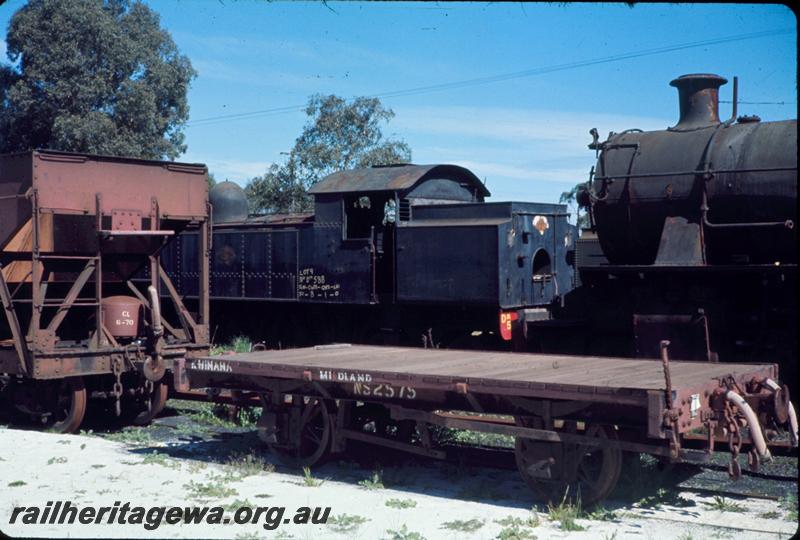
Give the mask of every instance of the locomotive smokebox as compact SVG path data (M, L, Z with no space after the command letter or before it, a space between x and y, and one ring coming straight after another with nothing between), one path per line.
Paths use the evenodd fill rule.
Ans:
M136 298L128 296L113 296L102 299L103 324L112 336L116 338L130 338L137 337L142 315L142 303Z
M677 130L694 129L714 125L720 123L718 108L719 100L719 87L727 83L727 79L713 74L687 74L670 81L670 85L677 88L679 93L680 118L678 124L670 129Z

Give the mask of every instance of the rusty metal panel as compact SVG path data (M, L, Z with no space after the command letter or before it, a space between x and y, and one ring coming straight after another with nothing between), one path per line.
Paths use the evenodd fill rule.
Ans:
M457 179L475 189L477 194L481 197L489 196L489 192L483 184L472 172L465 168L452 165L398 165L336 172L324 178L308 191L312 194L381 191L403 191L411 189L423 179L448 178Z
M141 160L44 151L36 151L31 154L33 165L33 187L38 190L40 208L58 213L75 213L95 215L96 210L95 194L102 194L102 211L107 214L116 209L139 212L143 215L150 215L152 208L152 197L157 198L159 212L164 219L206 218L207 214L207 168L203 165Z

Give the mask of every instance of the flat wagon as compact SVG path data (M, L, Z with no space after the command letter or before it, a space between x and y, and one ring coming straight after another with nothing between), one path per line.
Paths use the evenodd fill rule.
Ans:
M183 389L204 387L236 390L259 395L264 409L258 424L259 435L275 453L292 463L309 466L331 453L345 453L348 441L360 441L442 459L445 453L432 444L430 427L434 425L514 436L518 470L540 498L554 499L579 492L584 503L600 500L612 491L621 472L623 451L652 454L671 461L708 459L718 439L727 442L732 452L730 475L740 475L739 452L746 439L750 467L757 467L760 460L771 459L769 447L776 433L768 428L788 423L793 445L797 443L797 420L785 388L778 385L776 364L728 364L669 360L668 341L663 341L661 362L618 358L365 346L344 344L204 357L179 361L175 373L177 386ZM704 450L690 450L682 445L685 434L700 431L707 434Z

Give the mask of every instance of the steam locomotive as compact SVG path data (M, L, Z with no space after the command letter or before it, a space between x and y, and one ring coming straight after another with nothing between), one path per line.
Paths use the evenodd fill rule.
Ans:
M460 339L483 336L485 342L498 341L498 317L502 316L507 339L518 316L548 318L552 304L573 286L572 256L577 229L568 223L565 205L513 202L485 203L488 190L472 172L454 165L401 165L335 173L313 187L315 214L248 217L245 196L237 185L226 182L215 187L209 196L214 210L214 229L210 276L210 289L217 341L240 331L283 347L341 340L359 342L404 343L451 346ZM184 234L161 256L180 292L188 297L196 293L193 269L197 242L192 234Z
M720 122L717 89L728 81L713 74L682 75L671 83L679 91L680 117L676 125L661 131L625 130L600 141L596 130L591 130L597 163L578 198L592 224L579 235L564 205L514 202L485 203L488 190L469 170L451 165L403 165L337 172L312 187L315 213L248 217L245 196L236 185L225 181L210 192L214 223L210 286L215 340L243 332L276 347L339 341L489 349L509 348L576 354L595 354L657 358L659 340L669 339L674 357L709 361L765 360L780 362L787 381L796 377L796 318L797 121L763 122L756 116L736 116ZM196 295L196 277L189 268L196 255L197 239L186 232L163 255L165 267L183 296Z
M718 110L718 88L728 81L714 74L683 75L670 83L679 91L680 117L676 125L663 131L627 130L600 143L595 130L591 146L599 155L592 179L578 199L589 212L593 229L578 241L578 263L581 286L574 291L583 315L591 319L587 326L604 352L657 358L659 340L670 339L673 354L686 359L735 361L765 359L781 364L784 380L795 381L797 372L797 233L797 120L763 122L756 116L735 116L720 122Z

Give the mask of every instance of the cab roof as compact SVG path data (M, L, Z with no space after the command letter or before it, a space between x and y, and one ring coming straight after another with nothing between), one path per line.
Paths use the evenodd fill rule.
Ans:
M467 169L459 166L446 164L418 165L400 165L379 166L368 168L336 172L324 178L308 191L312 194L323 194L380 191L408 191L424 181L435 179L449 179L476 189L476 193L485 197L490 195L489 191L476 175Z

